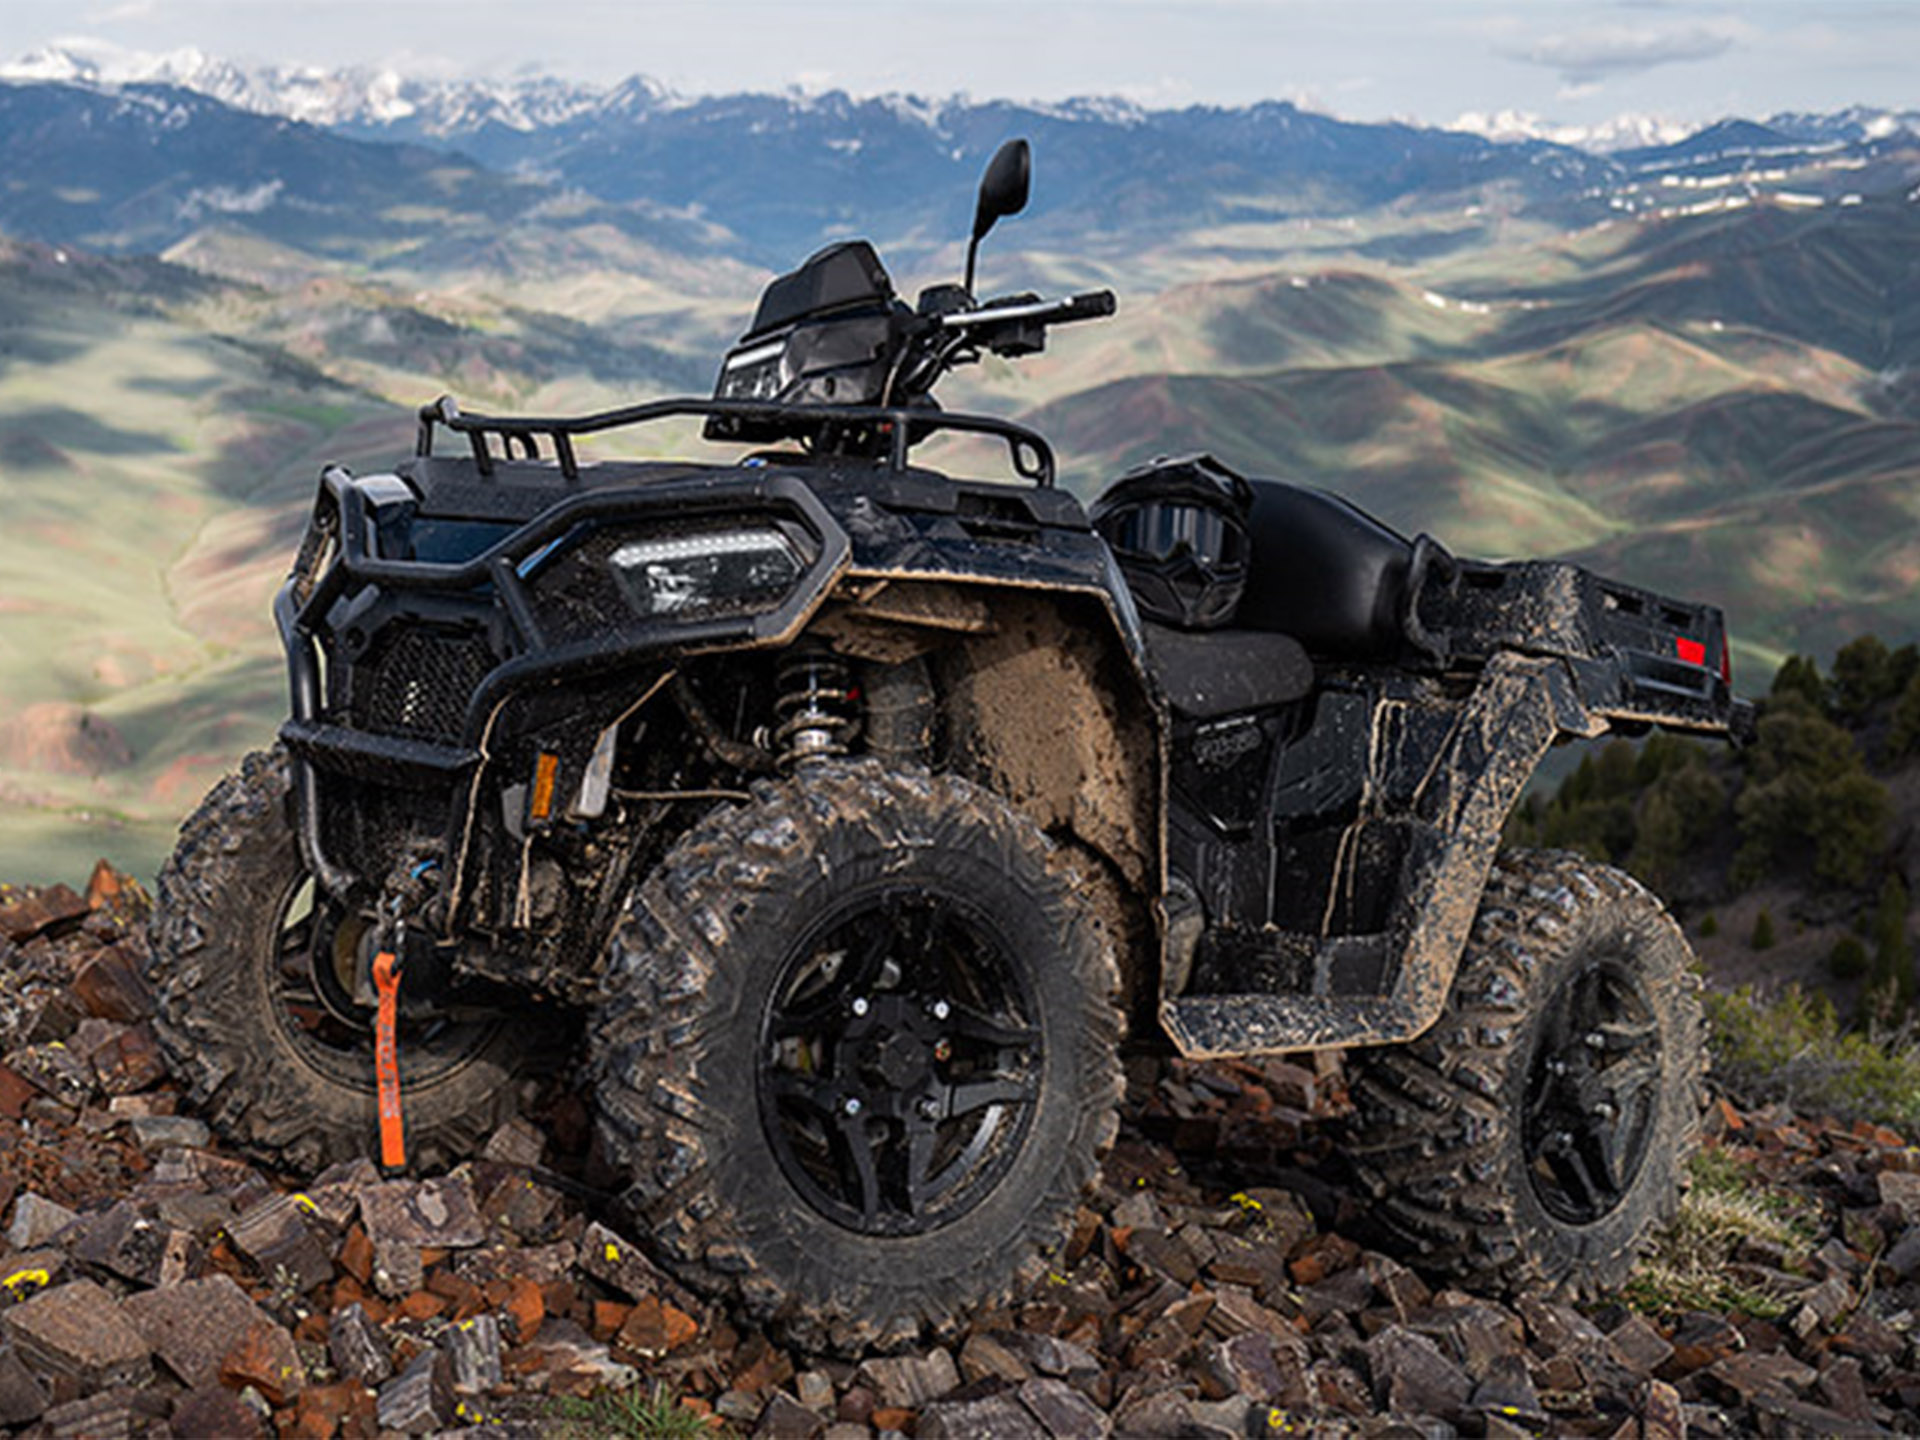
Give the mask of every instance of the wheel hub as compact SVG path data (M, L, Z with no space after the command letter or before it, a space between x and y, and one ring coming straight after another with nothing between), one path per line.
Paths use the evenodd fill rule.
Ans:
M969 1211L993 1190L1021 1148L1039 1092L1042 1052L1030 993L1009 948L987 918L962 900L917 888L884 888L841 907L793 950L766 1004L757 1081L763 1128L783 1174L812 1208L834 1221L863 1234L908 1235L939 1229Z
M1661 1044L1656 1014L1636 971L1618 957L1598 959L1564 981L1552 995L1529 1073L1523 1135L1525 1157L1533 1190L1546 1209L1557 1218L1577 1225L1596 1222L1618 1206L1632 1186L1649 1151L1661 1101Z

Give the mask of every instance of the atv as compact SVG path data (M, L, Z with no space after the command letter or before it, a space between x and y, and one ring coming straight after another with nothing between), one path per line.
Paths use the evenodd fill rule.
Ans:
M1658 727L1739 739L1752 711L1733 697L1722 613L1551 562L1478 563L1396 532L1323 489L1243 478L1206 455L1156 461L1120 478L1088 509L1058 485L1047 441L1021 424L941 410L931 391L959 363L1040 351L1052 326L1111 314L1113 296L973 298L978 243L1028 197L1028 149L1009 141L981 182L963 283L931 286L909 307L866 242L836 243L769 285L709 399L675 399L571 419L477 415L444 398L420 410L415 455L385 475L329 467L276 607L292 705L276 744L211 791L160 877L151 969L165 1048L220 1132L258 1157L297 1173L377 1150L385 1166L443 1167L470 1155L561 1067L583 1065L601 1154L630 1216L678 1275L808 1346L842 1351L902 1343L1003 1298L1060 1242L1116 1131L1123 1042L1197 1058L1344 1050L1357 1113L1346 1149L1382 1229L1425 1271L1471 1285L1591 1293L1615 1286L1675 1199L1704 1104L1702 1019L1688 944L1657 900L1628 875L1567 853L1500 853L1503 820L1551 746ZM592 458L640 426L693 440L721 447L704 460ZM984 479L916 464L917 447L960 437L992 452Z

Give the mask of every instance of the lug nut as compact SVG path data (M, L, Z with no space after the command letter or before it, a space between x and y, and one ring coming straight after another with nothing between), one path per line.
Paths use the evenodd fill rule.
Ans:
M939 1115L939 1106L932 1098L924 1098L918 1102L917 1110L921 1118L930 1121L936 1120Z
M1594 1117L1603 1120L1610 1120L1616 1117L1618 1112L1612 1104L1604 1101L1593 1105L1591 1112Z
M843 1103L843 1113L849 1117L856 1116L860 1113L863 1107L861 1101L856 1097L849 1096Z
M852 1013L856 1016L864 1016L869 1012L870 1004L866 997L856 997L851 1004Z
M1603 1049L1606 1044L1606 1039L1601 1032L1594 1030L1587 1033L1583 1038L1586 1045L1594 1049Z
M943 999L934 1001L931 1007L931 1015L937 1020L945 1020L950 1015L950 1005Z

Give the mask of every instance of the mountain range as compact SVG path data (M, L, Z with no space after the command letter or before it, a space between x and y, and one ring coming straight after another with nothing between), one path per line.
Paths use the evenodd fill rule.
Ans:
M990 237L980 262L987 291L1118 289L1119 316L1059 334L1047 354L959 373L944 401L1025 419L1049 433L1080 493L1152 454L1206 448L1248 473L1285 475L1340 490L1405 532L1427 530L1464 555L1568 555L1622 578L1726 606L1740 675L1769 674L1788 651L1829 653L1858 632L1920 633L1920 147L1913 116L1860 111L1724 123L1597 152L1547 140L1345 122L1283 104L1156 111L1100 100L1049 106L816 95L673 96L641 80L599 91L551 79L490 85L238 68L196 55L134 73L43 55L0 76L0 475L10 508L0 545L0 832L18 880L75 872L102 849L142 867L158 863L177 817L239 753L271 737L285 687L265 607L324 462L380 469L409 450L411 407L444 391L479 409L552 414L704 389L769 275L834 237L871 235L903 286L956 275L978 166L1009 133L1035 141L1034 205ZM693 439L668 430L638 441L663 454Z
M60 175L57 192L11 186L0 226L121 249L172 243L209 210L249 216L250 229L298 223L282 214L322 203L389 240L397 222L384 212L428 206L494 220L588 199L624 212L707 222L727 233L730 253L771 266L855 228L922 255L950 242L966 226L972 176L1007 134L1029 135L1046 167L1027 222L1031 244L1067 244L1086 254L1126 253L1178 233L1400 206L1418 211L1488 205L1565 226L1669 208L1702 185L1731 194L1766 189L1830 198L1879 183L1886 158L1920 145L1920 113L1857 110L1718 125L1660 144L1631 143L1672 130L1631 124L1608 131L1606 153L1547 140L1554 128L1511 116L1468 130L1342 121L1282 102L1156 111L1111 98L1049 104L820 94L678 96L642 76L603 88L543 76L500 81L418 78L383 69L246 68L192 50L151 56L81 49L42 51L0 67L1 128L21 176ZM135 146L141 127L168 155L161 173L101 173L79 150L105 142ZM118 227L59 191L87 193L126 221ZM378 174L394 198L381 208L364 187ZM380 142L377 153L324 145L325 140ZM207 150L236 161L212 174Z

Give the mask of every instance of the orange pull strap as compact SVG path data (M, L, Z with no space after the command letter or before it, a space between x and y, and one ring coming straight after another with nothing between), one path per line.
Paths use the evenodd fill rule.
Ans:
M397 1059L396 1019L400 975L396 955L382 950L373 961L372 974L378 997L375 1031L375 1056L382 1165L390 1170L403 1169L406 1163L405 1137Z

